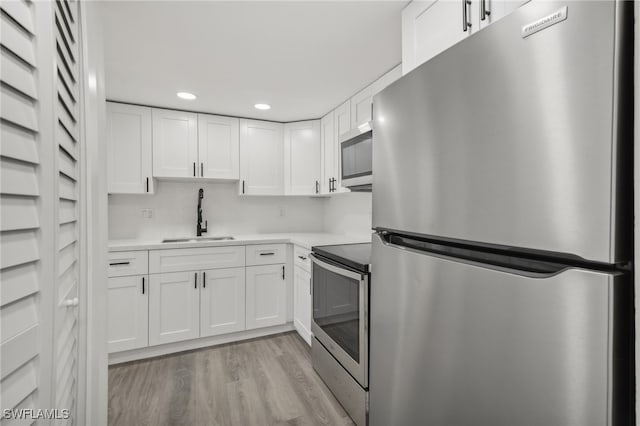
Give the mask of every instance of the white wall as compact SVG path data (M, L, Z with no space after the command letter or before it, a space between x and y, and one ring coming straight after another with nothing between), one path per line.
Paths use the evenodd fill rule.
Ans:
M196 234L196 213L198 188L204 188L203 211L203 219L208 220L209 229L207 235L232 235L258 233L287 232L323 232L324 199L307 197L262 197L256 196L242 197L237 194L237 183L207 183L156 181L155 195L109 195L109 239L127 239L156 240L164 237L191 236ZM152 219L143 218L141 209L153 209Z
M324 217L324 230L331 233L357 235L367 235L371 234L372 218L372 193L343 193L334 195L325 202Z

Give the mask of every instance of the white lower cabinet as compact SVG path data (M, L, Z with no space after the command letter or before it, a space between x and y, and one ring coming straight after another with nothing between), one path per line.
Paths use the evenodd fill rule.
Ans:
M246 269L246 329L252 329L285 324L286 320L286 268L284 264L275 264L273 265L249 266Z
M298 332L305 340L311 346L311 273L298 266L294 266L294 273L294 326Z
M199 337L200 319L199 310L201 277L199 272L187 271L189 272L177 272L150 275L149 300L149 345L155 345L191 339Z
M144 347L148 345L148 275L133 275L135 276L112 277L108 279L108 352L116 352Z
M200 293L200 337L217 335L245 330L245 267L238 268L218 269L207 270L202 272L202 285Z

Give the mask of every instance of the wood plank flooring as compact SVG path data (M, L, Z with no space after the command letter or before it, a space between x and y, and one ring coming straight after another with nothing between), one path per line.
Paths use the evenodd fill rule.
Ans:
M112 366L109 370L109 426L176 425L354 425L350 419L312 367L309 347L294 331L278 335Z

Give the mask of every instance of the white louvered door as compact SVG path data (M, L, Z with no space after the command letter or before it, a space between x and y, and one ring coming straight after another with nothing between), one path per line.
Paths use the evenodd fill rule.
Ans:
M39 356L42 327L46 326L38 303L42 283L39 267L39 261L42 254L39 245L40 220L38 171L40 162L39 139L40 118L37 104L41 92L37 75L38 65L36 50L35 17L34 4L3 1L0 5L2 12L0 16L0 53L1 103L0 107L1 123L0 163L1 207L0 298L0 353L2 408L36 408L42 400L38 383L47 361Z
M78 285L80 273L79 250L79 229L78 218L80 186L78 179L80 172L80 109L79 105L80 91L78 27L78 5L77 1L57 0L55 4L55 26L57 102L54 108L56 114L55 133L55 141L58 147L57 154L58 177L57 200L58 207L57 224L57 274L54 307L54 370L53 390L55 407L64 407L70 409L73 417L77 407L78 331L77 305L78 301Z
M38 2L26 0L0 0L0 92L1 141L0 160L0 323L0 400L3 409L58 409L56 424L76 424L78 361L78 330L77 309L64 303L77 300L80 275L79 249L80 103L78 3L74 1ZM14 424L8 419L1 424Z

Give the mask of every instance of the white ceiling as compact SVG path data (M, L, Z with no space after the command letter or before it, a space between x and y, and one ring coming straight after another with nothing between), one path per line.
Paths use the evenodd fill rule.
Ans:
M401 62L401 10L407 1L287 1L283 2L209 1L111 1L102 3L104 17L107 99L149 105L279 121L292 121L320 117L396 65ZM175 97L178 91L192 92L199 97L193 101L186 101ZM269 103L273 108L268 111L259 111L253 108L254 103Z

